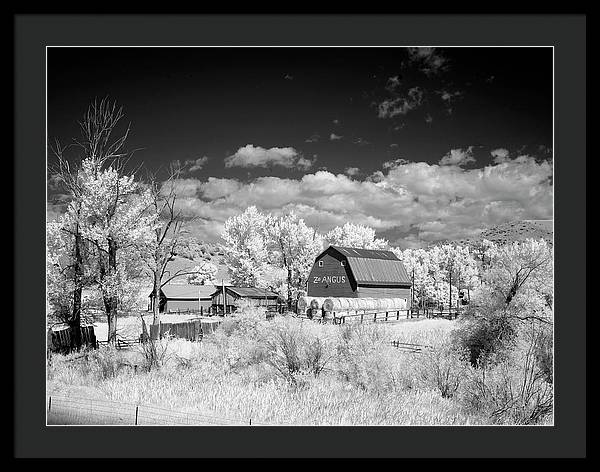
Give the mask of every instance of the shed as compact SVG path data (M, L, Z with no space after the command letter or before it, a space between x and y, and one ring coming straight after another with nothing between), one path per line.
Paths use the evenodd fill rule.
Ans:
M166 284L161 289L159 311L164 312L197 311L202 309L206 310L210 308L211 304L211 296L216 286L210 285L174 284ZM152 294L148 295L151 299ZM152 310L151 304L149 309Z
M245 287L225 286L225 300L228 313L236 310L241 301L245 302L252 306L259 306L267 308L277 307L278 298L278 294L266 289L251 287ZM216 287L216 289L212 294L212 305L215 310L223 312L223 287Z
M334 246L330 246L316 257L307 282L307 296L312 297L376 298L404 298L409 301L411 297L411 280L404 265L392 251L382 250L375 250Z

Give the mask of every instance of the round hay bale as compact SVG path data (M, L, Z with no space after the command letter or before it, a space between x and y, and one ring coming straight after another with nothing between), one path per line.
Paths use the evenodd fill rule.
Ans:
M323 304L322 306L325 312L333 312L334 310L334 304L335 304L334 300L330 298L326 298L323 302Z
M321 308L322 303L320 299L318 298L312 297L310 303L310 308L313 310L317 310Z
M350 309L350 303L348 298L339 298L340 308L340 310L342 310L346 311Z
M308 307L310 302L309 301L308 297L302 296L298 299L297 307L299 313L305 313L307 308Z

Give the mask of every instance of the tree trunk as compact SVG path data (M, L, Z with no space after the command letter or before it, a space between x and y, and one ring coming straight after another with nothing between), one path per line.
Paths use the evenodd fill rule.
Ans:
M291 309L292 303L292 272L291 268L288 268L288 273L287 280L288 288L287 299L288 309Z
M116 345L117 323L117 312L118 298L114 293L110 293L105 299L105 306L108 324L108 343L112 345ZM117 244L113 239L109 238L108 241L108 250L109 274L113 275L117 273L117 263L116 259L117 251Z
M75 232L75 247L74 282L75 288L73 294L73 310L69 321L70 335L70 351L78 351L81 347L82 343L81 336L81 322L82 290L83 266L83 260L81 252L82 238L79 229L78 225Z
M152 295L153 319L153 324L160 324L160 292L161 286L160 288L161 283L159 274L158 270L154 272L154 287Z

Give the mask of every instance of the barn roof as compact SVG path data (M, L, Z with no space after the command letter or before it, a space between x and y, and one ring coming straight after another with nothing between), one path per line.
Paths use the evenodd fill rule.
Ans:
M351 271L356 281L360 285L399 285L403 286L412 284L404 265L392 251L363 249L334 246L330 246L327 250L333 249L342 255L346 258Z
M200 286L188 284L166 284L161 289L167 299L199 299L199 288Z
M260 288L252 287L240 287L226 286L226 290L235 294L243 298L276 298L279 296L277 294L268 290ZM216 291L213 292L213 296L222 291L222 287L217 287Z

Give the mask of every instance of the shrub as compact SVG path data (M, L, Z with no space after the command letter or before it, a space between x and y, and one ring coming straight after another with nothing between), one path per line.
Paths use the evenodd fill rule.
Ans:
M455 344L447 343L441 346L436 347L424 353L420 367L420 379L426 387L438 390L443 398L451 398L458 390L467 368L467 353L460 347Z
M462 326L454 331L454 340L458 345L459 349L463 349L467 351L469 356L469 360L474 367L484 358L489 360L493 354L501 354L506 348L510 346L516 334L516 330L512 322L506 317L499 314L486 317L468 317L462 322Z
M507 424L535 424L546 421L552 415L553 405L553 390L542 365L537 360L540 338L540 333L536 330L529 330L520 334L516 340L514 348L500 358L491 354L480 362L477 368L470 367L464 386L462 401L467 408L486 414L492 423Z

